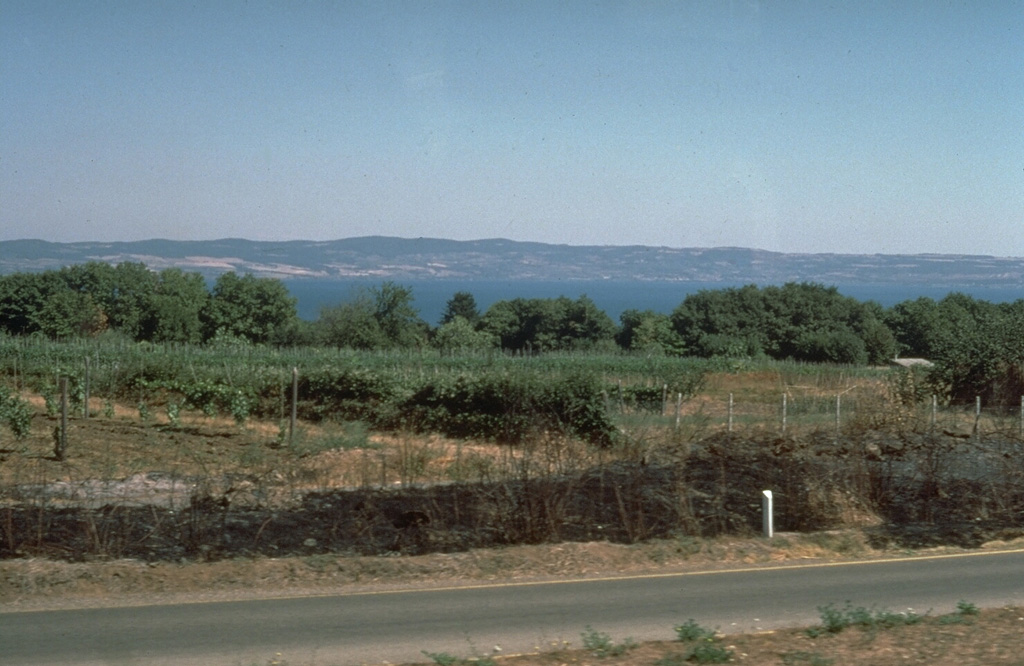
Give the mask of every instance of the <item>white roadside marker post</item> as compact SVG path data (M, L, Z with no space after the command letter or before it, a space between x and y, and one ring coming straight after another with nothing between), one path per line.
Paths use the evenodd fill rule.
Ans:
M774 533L773 516L773 495L771 490L764 490L762 493L763 530L765 538L772 538Z

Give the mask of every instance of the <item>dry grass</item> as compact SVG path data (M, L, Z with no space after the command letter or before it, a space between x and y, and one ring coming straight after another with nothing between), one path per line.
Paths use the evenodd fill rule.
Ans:
M29 438L19 442L8 441L0 453L0 486L91 479L122 479L140 473L157 472L183 477L217 477L241 475L267 480L297 491L304 490L444 480L461 465L465 474L477 472L507 455L507 448L486 444L474 444L433 436L375 434L353 439L343 427L335 424L299 424L294 448L287 447L279 423L254 420L239 425L230 419L182 411L178 424L172 425L164 413L154 413L144 422L136 410L117 404L112 418L95 412L91 419L70 418L66 460L53 459L53 431L60 419L47 416L41 398L31 397L35 413Z

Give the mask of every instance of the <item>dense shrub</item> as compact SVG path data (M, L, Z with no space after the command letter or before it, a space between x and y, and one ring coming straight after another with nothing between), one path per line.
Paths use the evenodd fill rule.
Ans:
M811 362L845 364L854 365L865 365L868 361L868 354L864 341L851 331L847 330L837 331L816 331L802 333L796 340L794 345L795 351L794 356Z
M508 443L518 443L539 432L557 431L600 445L609 445L614 429L606 413L600 385L594 377L584 374L574 374L553 380L527 373L490 373L469 377L441 378L424 384L400 406L400 411L408 416L408 425L419 430L440 432L450 436L483 438Z
M716 290L705 290L689 295L672 313L671 322L689 353L705 357L753 357L766 356L777 359L854 364L883 363L896 352L896 340L881 319L884 314L880 307L870 302L863 303L841 295L836 288L810 283L789 283L780 287L759 288L754 285Z
M298 410L301 417L316 421L327 419L348 420L361 420L376 425L387 425L391 419L386 416L390 411L386 408L396 402L399 390L395 380L389 376L362 368L325 368L301 375L298 387Z
M29 404L16 395L12 395L6 387L0 384L0 421L7 424L15 438L20 440L28 437L32 416L32 411Z
M665 392L664 385L652 386L632 385L630 386L616 386L617 397L623 405L638 410L654 413L658 413L664 408Z

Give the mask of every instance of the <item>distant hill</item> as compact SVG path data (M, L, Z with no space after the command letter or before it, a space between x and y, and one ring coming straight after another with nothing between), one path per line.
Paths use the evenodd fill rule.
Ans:
M496 239L465 241L421 238L361 237L329 241L266 242L232 239L205 241L154 240L110 243L91 242L55 243L36 240L0 241L0 274L49 270L89 261L142 262L154 269L177 267L212 277L231 270L285 279L349 279L357 277L387 279L508 280L618 280L778 284L790 281L810 281L828 284L893 284L962 287L976 286L1003 287L1024 286L1024 259L972 255L794 254L739 248L678 248L639 246L570 246Z

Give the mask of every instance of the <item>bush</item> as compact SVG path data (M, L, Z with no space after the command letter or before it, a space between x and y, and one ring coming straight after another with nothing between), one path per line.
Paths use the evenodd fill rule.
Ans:
M698 625L692 618L685 623L674 627L677 636L677 640L684 642L692 642L710 639L714 637L715 631L706 628Z
M979 614L979 608L973 603L962 600L957 603L957 614L965 616L974 616Z
M643 411L654 413L660 413L663 407L664 389L662 386L635 386L621 386L621 398L624 405ZM614 390L618 391L620 389L617 385Z
M574 374L555 380L545 380L538 375L523 373L485 373L477 376L436 379L425 384L399 406L398 411L407 415L409 426L416 430L439 432L453 437L480 438L515 444L525 441L537 432L548 431L561 432L601 446L611 444L614 427L608 417L598 382L590 375Z
M817 637L824 634L837 634L849 627L859 627L863 629L885 629L903 625L912 625L921 622L925 617L914 613L902 613L885 610L874 610L863 607L852 607L848 601L844 608L840 609L831 604L818 608L822 622L820 626L807 629L808 636Z
M581 635L583 648L593 653L595 657L602 658L613 656L620 656L633 649L639 646L633 639L629 638L625 639L622 643L615 643L611 638L609 634L595 630L588 625L585 630Z
M658 662L659 666L674 666L683 662L709 664L728 663L734 655L732 651L722 647L719 643L714 630L708 629L696 623L693 619L689 619L686 623L673 627L679 641L692 644L684 654L678 654Z
M328 368L301 375L298 383L299 411L302 418L319 421L330 418L337 420L362 420L374 425L389 425L388 410L382 408L397 401L398 389L392 379L366 369Z
M17 441L24 439L29 435L32 417L32 412L27 402L16 395L11 395L6 387L0 386L0 420L6 422Z
M794 359L799 360L820 363L831 363L855 365L865 365L868 361L868 353L864 343L856 334L848 330L840 330L824 332L820 331L806 332L798 337L795 344Z

